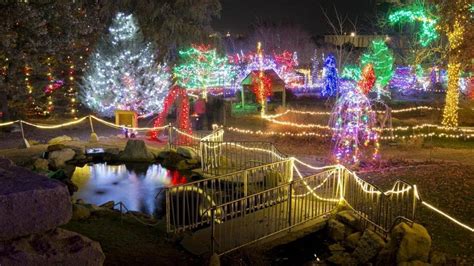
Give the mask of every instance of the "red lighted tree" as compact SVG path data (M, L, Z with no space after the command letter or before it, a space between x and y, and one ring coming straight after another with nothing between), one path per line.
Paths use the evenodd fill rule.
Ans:
M364 66L364 67L361 74L361 78L358 82L358 85L362 92L367 95L371 90L373 87L375 83L376 79L375 73L372 64L368 64Z
M190 106L186 89L184 89L178 86L173 86L170 90L164 101L163 109L159 116L154 122L154 126L155 128L164 126L169 111L173 104L177 103L177 119L178 129L183 132L177 136L177 144L185 144L190 142L191 138L189 137L192 133L189 117L190 110ZM160 134L160 130L156 130L151 132L151 138L156 140Z
M261 71L257 72L252 73L252 81L251 88L254 93L256 97L256 101L263 106L265 103L267 97L271 96L272 92L272 88L271 79Z

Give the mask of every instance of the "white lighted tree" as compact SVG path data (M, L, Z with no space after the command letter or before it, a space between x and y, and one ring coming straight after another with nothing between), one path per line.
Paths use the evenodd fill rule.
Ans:
M167 66L156 63L153 44L145 41L142 33L132 15L127 15L123 13L117 13L105 37L91 56L89 69L84 76L82 84L82 99L84 104L93 110L104 116L113 116L115 109L136 111L140 116L147 116L161 111L164 98L167 94L170 86L170 74Z

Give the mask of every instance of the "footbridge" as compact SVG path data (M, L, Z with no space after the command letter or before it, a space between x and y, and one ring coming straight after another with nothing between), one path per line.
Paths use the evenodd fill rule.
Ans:
M365 226L382 235L386 235L399 220L414 221L417 199L416 187L402 181L397 181L389 191L384 191L360 178L354 173L340 165L316 167L295 158L287 156L277 150L271 143L259 142L224 142L222 130L217 130L194 145L201 158L202 171L207 178L198 181L169 187L165 189L167 232L172 233L190 233L183 241L185 245L192 247L192 252L199 254L210 252L222 255L245 246L276 236L281 236L304 225L319 221L329 214L334 213L340 206L344 205L352 209L359 215Z

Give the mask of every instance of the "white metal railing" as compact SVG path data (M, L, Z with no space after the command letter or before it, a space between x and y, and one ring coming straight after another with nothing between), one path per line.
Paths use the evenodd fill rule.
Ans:
M351 208L360 216L363 227L368 227L385 236L399 220L414 221L416 202L416 195L414 187L402 181L397 181L391 190L383 192L375 186L364 181L342 166L336 166L332 169L302 178L298 178L288 183L277 186L273 188L212 207L210 211L211 215L210 244L211 251L221 255L269 237L335 211L339 205L344 203Z
M202 170L204 173L216 176L233 172L260 165L262 165L279 161L288 158L277 150L272 143L268 142L250 141L224 142L221 140L202 140L200 143L200 150L202 166Z
M218 205L210 209L211 216L210 241L210 251L221 255L242 247L286 231L294 227L315 219L331 212L336 208L339 202L340 189L338 185L338 170L329 170L307 177L303 180L299 179L232 201ZM308 187L312 189L308 194ZM314 197L315 193L319 197Z
M287 159L281 161L258 166L212 178L208 178L194 182L173 186L166 188L166 214L167 228L168 232L180 232L210 224L210 213L205 214L206 210L219 205L252 195L288 182L292 179L293 173L293 163L292 159Z

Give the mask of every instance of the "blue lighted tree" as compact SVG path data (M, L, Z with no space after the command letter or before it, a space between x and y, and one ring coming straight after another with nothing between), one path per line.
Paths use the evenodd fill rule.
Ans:
M336 95L338 87L338 74L336 66L336 60L333 54L329 54L326 58L324 64L323 72L324 86L322 91L322 95L324 96L328 96L328 97Z

